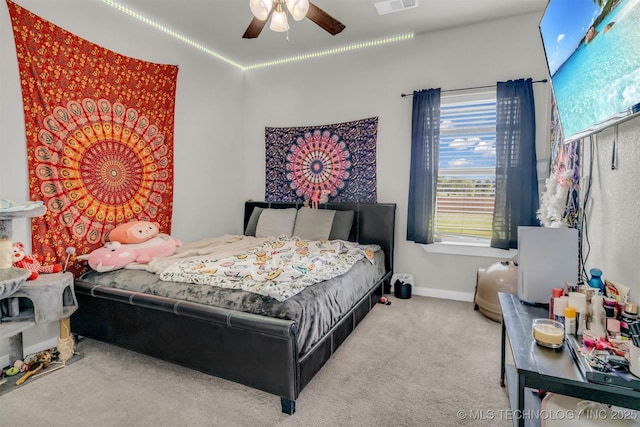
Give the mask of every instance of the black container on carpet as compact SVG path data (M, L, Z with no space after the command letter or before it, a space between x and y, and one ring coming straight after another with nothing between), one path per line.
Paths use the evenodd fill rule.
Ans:
M400 280L396 280L394 284L394 295L396 298L403 299L407 299L411 298L411 291L412 285L408 283L402 282Z

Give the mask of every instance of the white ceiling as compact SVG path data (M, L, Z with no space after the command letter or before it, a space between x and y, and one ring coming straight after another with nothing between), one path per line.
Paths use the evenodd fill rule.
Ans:
M418 0L419 7L379 16L374 5L378 0L313 0L314 4L343 23L347 28L333 37L308 19L297 22L290 19L289 41L285 33L277 33L270 30L267 24L257 39L243 39L242 35L253 17L249 9L249 0L113 0L148 18L244 66L301 54L329 49L406 33L423 34L428 32L527 13L542 13L548 0Z

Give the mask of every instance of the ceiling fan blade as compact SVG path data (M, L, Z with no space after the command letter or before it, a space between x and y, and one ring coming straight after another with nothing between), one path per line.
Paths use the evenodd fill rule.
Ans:
M266 20L262 21L254 17L250 23L242 37L248 39L257 38L261 32L268 20L268 17Z
M331 34L335 35L341 32L346 26L331 16L311 2L309 2L309 8L306 17L318 25Z

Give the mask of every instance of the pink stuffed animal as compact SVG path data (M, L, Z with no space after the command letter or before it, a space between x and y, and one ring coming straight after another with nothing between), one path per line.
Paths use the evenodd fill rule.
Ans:
M320 193L319 202L320 204L324 204L328 203L329 200L329 196L331 192L330 190L322 190Z
M102 247L95 250L89 254L77 256L78 260L87 260L90 267L98 272L102 272L120 269L133 262L137 262L142 264L146 264L154 257L170 256L175 252L176 248L182 245L181 241L166 234L162 233L142 243L127 244L118 242L108 242Z
M320 199L320 190L316 190L313 195L311 199L312 203L312 209L318 209L318 203Z
M20 268L31 270L31 274L27 280L33 280L37 279L40 273L56 273L62 271L62 267L60 264L46 265L42 265L43 259L41 255L35 255L33 254L29 255L25 254L24 245L20 242L15 242L13 245L13 265Z
M112 242L117 242L129 244L138 243L142 243L151 239L160 233L159 227L159 223L146 221L131 221L131 222L119 224L109 233L108 240Z

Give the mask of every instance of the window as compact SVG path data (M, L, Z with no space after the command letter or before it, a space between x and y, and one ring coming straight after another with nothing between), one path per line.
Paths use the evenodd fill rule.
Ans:
M435 240L439 242L454 243L468 243L489 246L491 238L495 193L495 176L496 154L495 134L496 124L496 98L495 91L460 95L443 96L441 103L441 113L438 176L436 195Z

